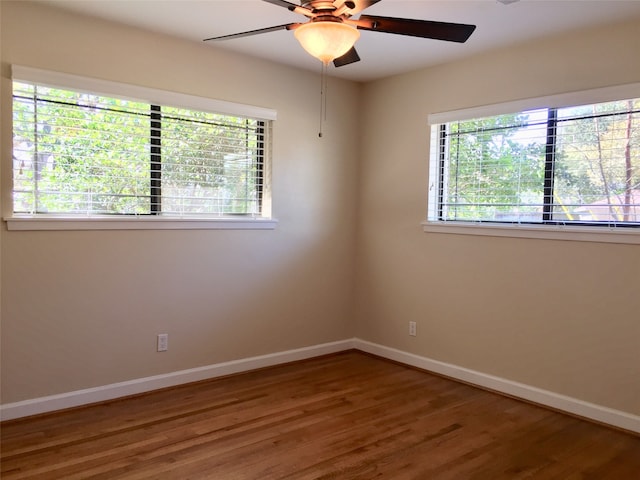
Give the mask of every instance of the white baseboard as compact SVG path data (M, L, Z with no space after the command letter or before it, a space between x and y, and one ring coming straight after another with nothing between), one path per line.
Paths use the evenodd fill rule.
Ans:
M524 384L446 363L354 338L354 348L369 353L388 359L429 371L492 390L599 422L640 434L640 416L602 406Z
M105 401L159 389L238 373L338 352L353 349L353 340L343 340L324 344L216 364L112 384L12 403L0 405L0 421L8 420Z
M356 338L216 364L87 389L11 403L0 406L0 419L4 421L113 399L192 382L214 378L348 350L355 349L462 381L606 424L634 432L640 433L640 416L590 403L577 399L487 374L420 356L381 345Z

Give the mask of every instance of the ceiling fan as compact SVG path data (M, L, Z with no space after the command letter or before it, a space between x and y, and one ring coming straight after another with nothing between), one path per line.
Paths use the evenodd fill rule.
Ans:
M300 5L283 0L262 0L274 5L286 8L291 11L305 16L308 20L302 23L292 23L227 35L209 38L203 41L220 41L244 37L281 30L294 30L294 34L305 50L322 61L325 65L332 61L337 68L359 61L360 57L353 46L360 35L359 30L373 31L463 43L468 39L475 29L476 25L366 15L362 14L356 20L352 17L382 0L302 0Z

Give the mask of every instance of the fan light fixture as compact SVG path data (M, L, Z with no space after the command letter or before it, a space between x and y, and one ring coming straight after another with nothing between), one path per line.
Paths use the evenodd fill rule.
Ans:
M341 57L351 49L360 36L360 32L354 27L335 21L317 21L304 24L295 29L294 34L301 45L308 53L322 61L325 65L337 58Z

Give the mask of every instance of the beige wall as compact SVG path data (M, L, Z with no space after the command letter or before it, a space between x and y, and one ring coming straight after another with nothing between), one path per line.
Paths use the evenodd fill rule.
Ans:
M182 41L18 3L2 2L2 174L10 172L10 131L6 128L10 96L9 63L21 64L278 109L275 131L273 177L274 215L280 222L275 231L206 231L14 232L2 231L2 403L11 402L357 336L381 344L640 415L640 321L640 254L638 246L430 234L420 228L426 209L428 137L426 117L430 113L582 89L640 81L637 23L539 42L364 85L331 79L329 117L324 140L317 139L318 76ZM170 352L155 353L155 334L170 333ZM418 321L418 337L407 336L407 321ZM10 195L4 179L3 197Z
M10 105L9 65L13 63L273 108L278 112L273 141L273 214L280 221L275 231L166 231L14 232L2 227L2 319L2 404L221 362L353 337L352 300L357 142L343 125L356 125L360 85L331 79L329 114L323 139L318 139L319 82L317 75L223 52L215 48L70 15L21 2L2 2L2 104ZM2 172L11 172L10 109L3 107ZM155 334L169 332L170 351L155 353ZM11 195L5 180L2 196Z
M362 121L367 134L361 155L360 182L361 198L358 218L357 335L363 339L631 413L640 414L640 246L632 245L451 235L424 233L421 228L427 200L428 114L519 99L640 81L640 23L636 22L541 41L365 85ZM418 322L418 337L408 337L408 321Z

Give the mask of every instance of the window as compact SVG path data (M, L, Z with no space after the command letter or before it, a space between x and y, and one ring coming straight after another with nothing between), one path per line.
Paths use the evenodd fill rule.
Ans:
M189 106L137 100L128 95L107 95L88 89L59 87L48 82L16 80L14 75L13 94L13 215L84 217L134 217L203 218L264 217L271 118L215 112L208 108L190 108L201 102L195 97L169 94L170 100L179 99ZM73 85L84 80L69 76ZM135 92L158 96L156 91Z
M623 100L565 106L524 109L488 116L469 117L469 111L459 115L466 118L455 119L456 113L432 116L436 119L448 117L444 122L432 122L432 141L429 222L465 222L549 226L640 227L640 98L630 97Z

